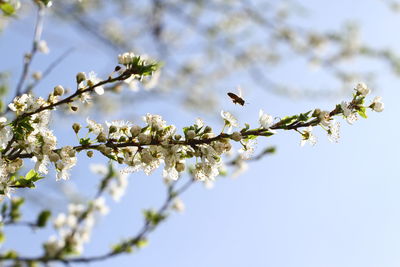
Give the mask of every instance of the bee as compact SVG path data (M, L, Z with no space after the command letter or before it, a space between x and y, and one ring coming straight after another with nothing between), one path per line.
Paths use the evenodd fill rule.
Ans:
M234 104L238 104L242 106L244 106L245 102L245 101L242 97L242 93L240 92L242 92L240 87L238 87L238 94L240 95L234 94L236 93L228 92L227 94L231 99Z

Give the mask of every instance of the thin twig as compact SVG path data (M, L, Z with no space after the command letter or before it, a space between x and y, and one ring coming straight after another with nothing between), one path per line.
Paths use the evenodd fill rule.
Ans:
M16 92L15 97L16 97L22 94L21 93L22 87L28 76L29 72L30 66L36 53L38 50L38 43L40 42L41 36L43 29L43 24L45 12L45 6L39 3L38 6L37 20L36 22L33 41L31 50L29 54L24 56L24 64L22 73L16 88Z
M70 48L67 50L51 63L45 70L42 75L42 78L38 80L36 80L31 84L27 86L26 87L23 91L22 94L29 93L27 92L31 91L44 79L63 61L75 48Z

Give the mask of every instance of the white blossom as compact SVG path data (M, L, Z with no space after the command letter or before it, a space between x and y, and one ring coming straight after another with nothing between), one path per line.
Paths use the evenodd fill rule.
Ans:
M365 97L366 96L370 93L371 90L369 89L365 83L358 83L355 89L356 89L356 90L360 95Z
M354 122L358 120L357 114L351 109L349 108L349 104L347 102L343 101L341 104L342 112L343 110L343 115L344 115L346 119L349 124L353 124Z
M46 41L45 40L41 40L37 43L37 47L40 52L46 54L48 54L50 50L49 49Z
M91 71L90 73L89 71L89 76L87 80L87 85L91 87L101 82L101 79L97 77L97 74L95 72ZM99 95L103 95L104 93L104 87L102 86L96 86L94 89L97 94Z
M96 135L100 134L104 130L102 125L94 121L89 119L88 117L86 120L86 121L88 125L87 127L89 130L89 132L91 132Z
M372 103L371 105L373 110L377 112L382 112L384 109L384 103L382 101L382 97L377 96L377 97L374 98Z
M316 137L313 135L312 131L313 127L312 126L308 126L303 132L302 135L302 139L300 143L301 146L304 146L307 142L311 144L311 145L315 145L317 141Z
M227 130L228 134L230 131L231 133L232 127L239 127L237 119L229 112L225 111L222 110L220 114L221 114L221 116L224 120L225 125L229 127L228 132Z
M334 121L331 122L329 126L330 126L328 130L328 139L332 142L338 142L340 137L340 123L334 120Z
M256 139L248 139L242 141L243 146L239 151L240 157L244 160L246 160L250 158L253 154L254 153L257 142Z
M261 127L265 129L269 129L273 124L274 118L272 116L265 113L264 112L261 108L259 111L259 123Z
M143 120L148 124L150 128L156 131L163 129L166 125L166 123L162 118L160 115L153 115L149 113L147 113L146 116L143 117Z
M180 198L176 197L173 202L171 208L176 211L179 212L183 212L185 210L185 206L183 202Z
M122 54L119 54L118 57L118 63L124 65L128 65L132 63L133 61L137 56L132 52L126 52Z

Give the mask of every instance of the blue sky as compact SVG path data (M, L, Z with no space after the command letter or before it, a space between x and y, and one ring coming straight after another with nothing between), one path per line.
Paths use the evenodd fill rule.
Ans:
M139 252L100 263L91 264L91 266L147 266L190 267L249 266L256 267L275 266L290 267L361 266L365 267L386 266L400 266L400 186L398 156L398 116L399 82L383 64L376 64L379 85L372 94L383 95L386 110L382 113L369 113L368 120L360 120L351 126L342 120L342 137L338 144L330 143L322 131L317 132L319 141L315 147L299 147L300 135L290 132L283 132L271 138L259 142L258 149L268 145L277 145L277 154L251 164L248 171L237 179L221 178L212 190L207 190L200 184L196 185L182 197L187 211L172 216L151 235L149 246ZM391 47L400 51L398 36L400 17L390 13L380 1L310 1L302 3L311 9L308 19L299 19L299 23L323 29L337 28L344 19L359 21L362 27L362 37L365 42L375 47ZM94 229L92 241L86 248L87 254L95 254L107 250L109 246L127 235L136 233L141 223L140 209L159 206L164 198L164 191L161 181L161 174L158 170L151 176L131 175L128 193L118 205L111 202L112 211L108 216L101 219ZM256 123L260 107L277 117L307 111L314 108L331 109L342 100L349 99L350 95L322 101L308 100L297 101L250 89L247 94L247 100L250 104L244 107L234 106L228 101L223 104L225 109L237 114L241 122ZM106 63L94 46L87 45L69 57L61 67L54 72L53 78L43 83L42 92L46 92L57 83L73 85L75 73L79 71L104 70ZM27 37L31 35L31 24L16 23L1 36L0 50L2 61L1 66L19 74L21 55L28 48ZM181 126L192 123L200 114L184 112L172 109L167 105L141 105L135 114L143 114L150 112L162 114L169 123ZM31 232L13 228L9 234L5 247L15 246L34 255L39 248L33 249L28 236L35 240ZM86 177L88 160L80 156L81 165L75 169L71 183L75 183L89 195L96 182L96 177ZM327 84L325 80L317 80L318 73L306 77L294 71L292 65L277 72L276 77L305 84L315 78L315 86ZM57 39L45 30L44 37L55 55L64 50L58 47ZM67 125L55 130L65 133L65 138L72 140L73 134ZM36 68L46 65L51 55L38 57ZM61 28L72 42L76 36L75 32ZM242 86L251 85L250 81L241 81ZM37 234L38 238L46 238L45 234Z

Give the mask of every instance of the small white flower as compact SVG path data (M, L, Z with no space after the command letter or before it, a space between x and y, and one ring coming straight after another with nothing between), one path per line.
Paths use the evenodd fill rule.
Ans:
M354 122L358 120L357 114L351 109L349 108L349 104L347 102L343 101L341 104L341 109L342 107L343 114L349 124L353 124Z
M232 127L239 127L237 119L229 112L221 110L221 117L224 119L225 125L229 127L228 132L227 130L228 134L230 131L231 133Z
M342 100L340 107L341 105L342 111L343 109L343 114L345 117L349 116L352 112L352 110L348 108L349 104L347 102L343 101Z
M273 124L274 119L271 115L264 113L264 112L261 108L259 111L259 122L261 127L265 129L269 129Z
M366 96L370 93L371 90L369 89L365 83L358 83L355 89L359 94L365 97Z
M96 135L101 134L99 133L103 132L103 126L100 124L94 121L89 119L88 117L86 120L86 121L88 124L87 128L89 129L89 132L91 132Z
M131 64L136 57L136 55L132 52L126 52L122 54L119 54L118 57L118 63L123 65L127 65Z
M330 112L325 111L321 111L319 115L320 123L324 126L329 126L331 124L330 119L331 119L329 113Z
M180 198L176 197L171 207L174 210L181 213L182 212L185 210L185 206L183 202Z
M97 74L93 71L91 71L87 80L87 85L91 87L101 82L101 79L97 77ZM99 95L103 95L104 93L104 87L102 86L96 86L94 89L97 94Z
M106 122L107 127L110 128L111 126L116 127L116 130L112 135L113 138L118 138L122 136L128 136L128 134L132 125L132 123L128 121L120 120L116 120L111 122Z
M239 151L239 152L241 159L246 160L250 159L250 158L254 153L257 142L257 140L255 139L249 139L247 140L243 140L242 142L244 146Z
M37 43L37 47L38 51L40 51L42 53L47 54L49 53L49 49L46 41L45 40L41 40Z
M93 202L94 209L100 212L100 214L104 215L108 213L109 212L109 208L106 206L105 199L102 197L96 198Z
M64 213L60 213L60 215L59 213L53 222L53 224L56 229L60 229L61 228L65 225L67 220L66 219L66 215Z
M143 117L143 120L149 125L151 129L157 131L162 129L166 126L166 122L164 121L160 115L154 115L147 113L146 116Z
M340 123L336 121L332 121L328 130L328 139L332 142L338 142L340 137Z
M378 112L382 112L384 109L384 103L382 102L382 98L379 96L378 96L374 98L372 103L371 106L374 111Z
M301 146L304 146L308 141L311 145L315 145L317 141L316 137L312 134L312 130L313 128L314 127L310 126L303 131L302 135L302 139L300 143Z
M195 124L198 128L202 128L204 126L204 122L201 118L197 118Z

